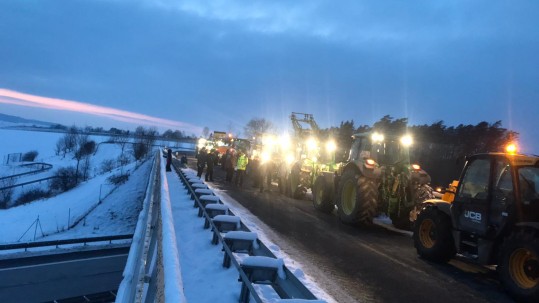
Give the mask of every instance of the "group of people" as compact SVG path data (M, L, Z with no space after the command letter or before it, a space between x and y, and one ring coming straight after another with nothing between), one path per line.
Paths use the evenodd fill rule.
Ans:
M221 163L222 167L226 172L225 181L229 183L233 182L235 186L241 188L244 182L245 174L249 160L246 154L240 150L229 149L220 159L219 154L215 149L208 150L204 147L200 149L197 155L197 176L201 178L205 168L206 168L205 181L213 182L214 167L220 163Z
M172 157L172 151L169 147L167 150L166 157L167 158L166 163L166 171L171 171ZM183 154L180 159L181 166L185 168L186 167L187 167L188 162L187 157L185 154Z

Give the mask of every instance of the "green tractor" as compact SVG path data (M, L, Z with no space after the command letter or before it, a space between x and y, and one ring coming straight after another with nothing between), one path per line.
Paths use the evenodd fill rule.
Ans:
M313 203L315 208L323 212L331 212L337 206L339 218L345 223L352 224L365 223L369 224L377 214L385 213L389 215L394 225L399 228L411 228L410 214L419 203L434 197L432 189L429 185L430 176L416 164L411 164L409 152L409 147L412 143L411 137L407 136L386 138L377 132L365 132L354 135L348 161L339 166L334 173L322 173L317 176L313 188Z
M300 199L304 197L308 189L313 189L314 184L318 176L327 174L332 175L338 170L339 165L335 161L335 155L336 145L334 140L330 139L323 143L320 137L320 131L312 115L300 113L292 113L291 118L295 133L292 143L292 148L291 153L283 157L287 161L283 161L283 165L286 165L285 169L287 172L287 185L286 192L291 198Z

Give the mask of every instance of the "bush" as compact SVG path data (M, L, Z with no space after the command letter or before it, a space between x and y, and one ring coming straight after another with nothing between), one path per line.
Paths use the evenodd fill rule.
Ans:
M14 190L14 188L10 188L6 189L0 190L0 209L4 209L8 208L8 204L12 201L11 200ZM14 185L15 183L15 179L11 178L7 179L0 180L0 187L2 188Z
M28 203L39 199L46 198L50 196L50 192L40 189L33 189L26 192L22 193L18 199L16 200L15 205L20 205Z
M112 171L116 166L116 162L112 159L107 159L102 162L100 168L100 173L108 173Z
M133 154L135 158L137 161L142 159L148 152L148 146L143 143L138 142L140 143L135 143L133 149Z
M56 178L52 179L50 183L50 188L57 191L64 192L69 190L73 188L77 185L77 173L76 168L71 166L71 167L60 168L54 175Z
M107 178L107 180L110 184L119 185L123 184L124 183L128 180L129 176L129 173L122 173L124 174L119 174L113 175Z
M30 151L22 155L22 161L33 162L37 156L38 154L38 152L34 150L32 151Z

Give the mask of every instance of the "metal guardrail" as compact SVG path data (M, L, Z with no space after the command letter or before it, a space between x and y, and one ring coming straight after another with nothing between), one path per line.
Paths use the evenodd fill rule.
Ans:
M52 177L48 177L35 180L21 183L16 184L0 188L0 190L4 190L13 188L18 187L20 187L31 184L38 183L49 180L53 179L60 178L59 176L50 176Z
M27 166L40 165L43 167L42 168L35 170L23 173L0 177L0 181L2 180L15 178L27 175L35 174L41 172L49 170L53 167L53 165L48 163L38 162L32 162L34 163L30 163L19 165L20 167Z
M123 279L120 285L115 302L142 302L144 287L144 283L150 281L153 283L156 279L155 263L157 258L157 245L159 228L157 228L158 217L160 180L159 174L160 160L160 153L156 154L149 181L147 187L142 211L140 212L133 239L126 264L123 274ZM153 291L149 295L150 298L156 295ZM154 290L155 286L150 289Z
M284 270L287 279L277 279L275 285L273 286L278 294L284 299L292 299L317 300L316 296L284 265ZM254 289L253 285L235 258L230 248L226 243L220 233L216 232L219 241L223 246L224 251L230 258L232 263L237 269L240 275L240 279L245 285L257 303L262 303L263 301ZM181 170L174 165L174 168L198 205L207 221L209 221L212 230L218 230L214 224L211 218L206 211L198 196L194 194L194 190L189 183ZM253 250L253 256L262 256L274 258L277 258L265 244L258 240L259 244L259 248ZM240 230L245 231L251 231L240 219ZM230 209L228 213L234 214Z
M115 240L120 240L129 239L133 238L133 234L125 234L123 235L105 236L97 237L93 237L73 239L53 240L45 241L41 241L21 243L5 244L0 245L0 251L5 250L24 249L40 247L55 246L70 244L83 244L95 242L100 242L109 241L109 243Z

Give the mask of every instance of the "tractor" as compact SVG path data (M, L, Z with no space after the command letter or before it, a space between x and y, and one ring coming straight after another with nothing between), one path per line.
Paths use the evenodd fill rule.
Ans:
M313 203L315 208L323 212L329 213L337 206L339 218L345 223L351 224L364 223L368 224L372 222L374 216L381 213L387 213L395 226L399 228L411 229L411 215L416 205L425 200L433 198L432 189L429 185L430 177L419 165L410 163L409 147L412 143L410 136L394 137L387 137L377 132L365 132L354 135L348 161L342 164L334 173L326 172L320 173L314 183L313 192Z
M294 130L294 136L291 140L292 145L292 149L289 154L284 157L288 160L282 162L286 167L287 174L286 181L287 186L286 192L291 198L300 199L304 197L308 189L312 189L318 176L329 173L331 176L337 170L339 165L335 161L335 155L336 145L334 140L330 139L323 144L320 137L320 129L311 114L297 113L292 113L291 119Z
M418 254L425 259L436 262L446 262L458 254L481 265L496 265L502 283L512 296L519 302L539 302L539 156L529 156L512 152L479 154L468 157L458 182L454 196L448 200L433 199L424 202L414 225L413 236L414 244Z

